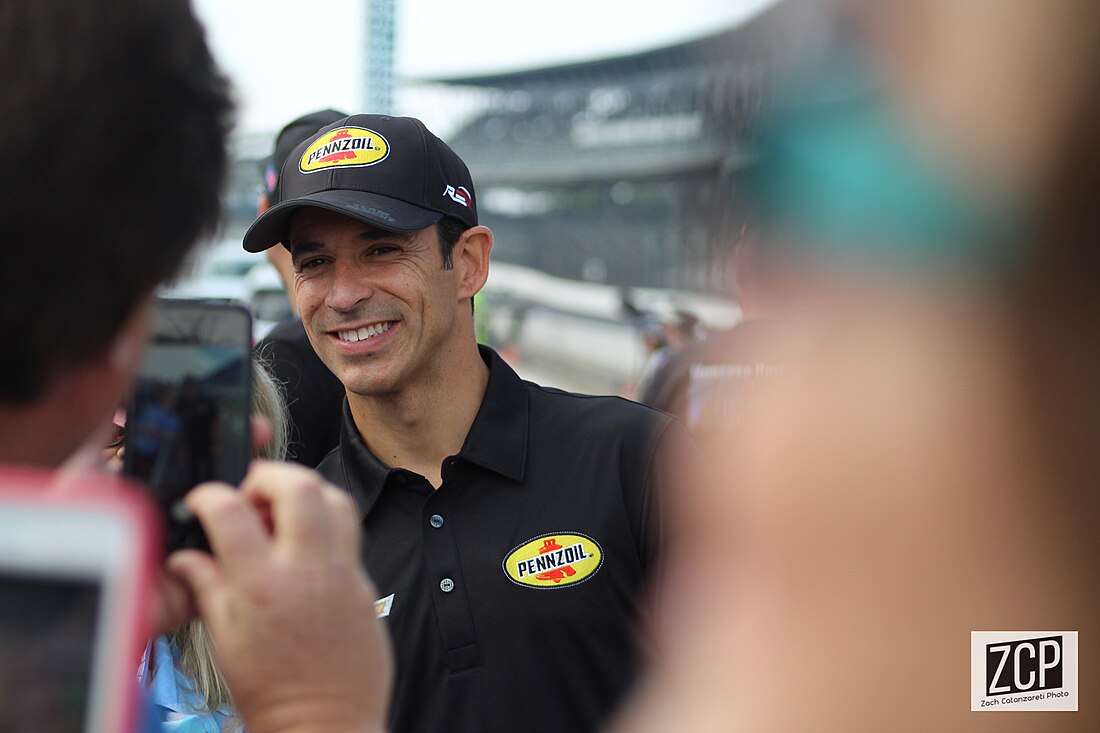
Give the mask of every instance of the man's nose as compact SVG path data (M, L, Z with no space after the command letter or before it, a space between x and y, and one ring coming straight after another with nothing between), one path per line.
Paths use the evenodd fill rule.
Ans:
M353 263L344 262L337 260L333 265L333 277L330 288L326 297L326 305L333 310L341 312L346 312L354 309L357 304L370 298L374 289L362 269L355 267Z

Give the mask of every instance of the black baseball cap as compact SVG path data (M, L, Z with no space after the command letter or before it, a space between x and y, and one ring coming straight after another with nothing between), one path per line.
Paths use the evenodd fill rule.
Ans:
M284 163L294 148L300 143L311 136L325 126L348 117L347 113L331 109L326 109L303 115L286 124L276 137L273 154L260 163L264 191L267 196L269 206L279 202L276 195L280 172Z
M285 241L289 219L299 207L315 207L334 211L387 231L408 232L424 229L448 215L469 227L478 225L473 183L467 167L453 151L416 119L359 113L330 124L295 147L282 165L275 195L279 202L255 220L244 236L244 249L257 253Z

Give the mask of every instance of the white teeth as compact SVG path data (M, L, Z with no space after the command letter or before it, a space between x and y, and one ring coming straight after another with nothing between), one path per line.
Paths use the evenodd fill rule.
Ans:
M337 332L340 339L352 342L356 342L376 336L389 330L393 326L392 322L386 322L371 325L355 330L342 330Z

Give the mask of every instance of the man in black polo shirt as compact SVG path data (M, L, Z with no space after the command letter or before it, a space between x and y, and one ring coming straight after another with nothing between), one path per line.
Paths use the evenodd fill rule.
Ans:
M572 395L522 381L493 351L475 342L471 300L485 283L493 237L487 228L478 225L473 183L463 162L416 119L357 114L325 128L293 151L280 173L281 202L259 218L245 236L245 248L256 252L284 241L293 253L296 302L314 349L347 389L340 447L319 466L323 474L352 493L362 518L365 563L380 589L379 614L387 618L397 655L397 679L391 723L393 731L577 732L595 730L634 681L638 665L637 604L654 562L655 449L681 432L666 415L621 399Z

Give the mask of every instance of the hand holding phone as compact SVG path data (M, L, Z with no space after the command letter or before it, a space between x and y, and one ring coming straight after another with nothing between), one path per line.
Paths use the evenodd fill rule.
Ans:
M393 662L386 635L373 607L379 593L364 573L360 560L360 529L354 505L347 493L327 483L314 471L292 464L256 460L238 491L224 485L210 484L191 493L186 500L206 526L214 554L182 551L169 558L168 568L183 577L191 587L203 619L216 642L219 663L234 696L234 700L250 731L270 730L275 720L298 720L315 731L383 731L392 684Z

